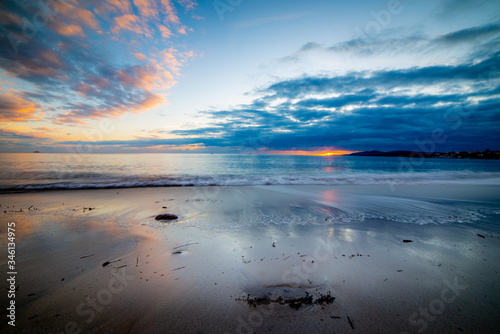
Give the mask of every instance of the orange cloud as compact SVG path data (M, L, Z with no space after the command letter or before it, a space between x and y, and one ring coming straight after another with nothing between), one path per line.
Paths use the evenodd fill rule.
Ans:
M145 27L141 26L141 22L139 17L135 15L130 14L126 14L115 18L115 25L112 29L113 34L118 34L122 30L127 30L150 37L152 37L151 32Z
M127 30L150 37L153 36L147 27L148 23L148 18L153 18L159 28L162 37L169 38L172 34L169 28L159 23L160 15L158 14L163 14L161 18L163 21L174 24L180 24L179 18L173 5L171 0L161 0L161 4L159 7L156 1L148 0L133 0L134 5L138 10L141 16L134 15L129 13L115 18L115 25L112 30L115 34L120 32L122 30ZM184 26L178 29L180 33L185 34L188 29ZM194 6L186 2L185 6Z
M140 88L147 92L154 91L164 91L176 84L174 75L178 75L184 62L195 57L194 52L180 52L174 48L170 48L148 58L150 63L146 65L139 65L120 70L117 74L120 83L124 86ZM143 54L137 55L138 59L143 59Z
M109 87L109 83L110 84L108 79L104 78L94 75L91 74L86 76L86 81L93 85L94 86L100 87L102 88Z
M51 141L63 141L72 140L76 141L81 140L88 140L88 137L84 134L72 134L68 133L68 129L63 127L35 127L19 125L2 127L1 126L0 131L9 136L14 141L19 141L28 140L32 145L36 146L42 143L49 146Z
M26 100L18 96L14 95L16 93L12 92L8 95L0 95L0 121L5 122L23 122L31 120L41 120L40 116L35 116L36 112L40 111L40 107L37 103L32 101Z
M0 129L4 132L17 135L18 136L30 137L35 138L48 138L48 134L53 134L51 133L55 132L60 131L52 128L43 127L39 128L34 128L27 126L10 126Z
M177 2L181 4L186 10L195 9L193 8L197 6L197 3L195 1L191 0L177 0Z
M126 13L131 11L131 6L129 1L127 0L108 0L108 3L112 5L113 7L117 8L121 11Z
M173 48L168 49L170 50L165 50L163 53L163 64L175 74L179 74L179 70L181 65L181 63L178 59L175 54L177 50Z
M44 96L33 90L31 96L23 93L25 87L12 90L13 85L0 83L0 120L18 122L40 119L42 110L49 113L49 121L56 119L54 123L76 123L83 124L90 119L114 118L130 112L139 112L153 108L166 102L166 91L173 86L185 61L195 54L171 48L162 52L160 46L144 42L143 36L156 37L160 34L165 38L181 33L189 32L189 28L180 24L176 10L183 10L178 4L180 0L165 0L134 0L130 1L110 0L91 1L87 3L76 0L66 0L57 6L60 14L59 20L50 20L48 24L51 31L60 36L69 36L61 41L55 39L33 44L33 57L19 58L13 70L6 70L17 80L22 81L25 77L35 88L44 91ZM133 51L128 55L118 55L117 60L111 55L103 60L83 54L79 57L73 57L72 51L83 47L90 55L94 46L99 53L102 42L117 37L115 34L125 33ZM101 29L99 24L107 21L112 34L101 35L103 41L81 38ZM0 19L4 22L23 22L19 17L0 11ZM195 3L191 1L181 1L185 9L194 7ZM58 87L54 92L50 82L45 79L57 79ZM127 32L136 32L138 36ZM56 102L51 107L49 102Z
M175 8L170 0L161 0L161 2L163 6L165 14L167 18L170 22L178 24L180 22L176 12Z
M72 5L67 2L60 2L58 7L60 14L67 18L85 25L93 29L98 30L99 26L98 22L94 14L90 11L86 9L76 7Z
M60 129L44 127L39 127L35 128L32 129L43 132L58 132L62 131Z
M145 89L149 89L153 86L152 85L155 80L159 79L156 71L150 71L150 67L136 67L135 70L138 80L138 87L140 87Z
M117 14L117 13L124 14L128 14L132 12L131 3L127 0L105 0L93 4L95 5L94 10L95 14L104 19L104 18L110 20L110 15Z
M85 36L81 27L76 25L70 25L68 26L58 26L55 31L61 35L68 36L78 36L76 35Z
M162 37L167 38L169 38L172 34L172 32L166 27L162 25L159 26L159 27Z
M44 60L50 64L56 66L61 67L64 65L63 64L58 54L55 52L49 49L44 49L46 50L41 51L39 55L40 58Z
M132 67L125 70L121 70L117 73L117 77L122 85L132 87L140 88L146 91L155 90L164 90L170 88L175 82L172 74L153 59L152 64Z
M158 9L154 1L144 0L133 0L134 5L137 7L141 15L145 16L149 16L158 18Z
M20 80L19 80L14 76L7 72L0 71L0 94L5 94L9 92L10 90L14 91L18 91L23 89L24 83Z
M77 124L84 125L87 123L77 117L80 117L71 112L68 112L61 115L55 119L54 118L53 123L61 125L73 124Z
M89 85L85 83L81 83L77 86L76 91L77 93L82 96L89 96L87 95L95 90Z
M196 55L193 51L185 52L180 52L174 48L170 48L167 50L162 50L161 55L163 61L158 64L167 69L176 75L178 75L181 67L184 62L190 59L194 59Z
M135 56L137 60L143 61L147 59L147 58L144 54L140 53L134 53Z
M18 25L24 24L23 23L22 19L18 16L14 14L3 11L0 11L0 22L4 23L2 24L8 24L10 23Z
M154 95L148 95L144 100L137 104L136 108L136 112L140 112L145 110L150 109L158 105L165 103L166 101L165 97L157 94L152 94Z
M186 26L183 26L179 28L178 31L179 33L184 35L187 34L186 30Z
M136 86L139 84L136 80L136 77L133 75L123 70L120 70L117 74L118 79L119 79L121 84L127 86Z
M56 124L80 124L84 125L85 123L81 118L88 118L96 120L106 118L118 118L122 115L128 112L140 113L167 102L164 96L156 94L150 92L146 92L147 94L145 98L129 106L119 105L112 107L99 110L93 109L89 110L87 106L81 103L76 105L73 111L67 112L61 115L53 121Z

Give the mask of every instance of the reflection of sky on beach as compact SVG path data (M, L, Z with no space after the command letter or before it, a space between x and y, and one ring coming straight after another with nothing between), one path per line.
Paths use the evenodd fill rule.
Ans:
M329 190L325 191L322 191L321 194L321 200L326 203L332 204L332 205L337 203L338 197L339 196L338 191L334 190Z
M335 229L334 227L330 227L328 230L328 235L329 239L335 239Z
M345 241L350 242L354 242L356 237L355 231L352 231L354 230L348 228L344 228L342 231L341 238Z

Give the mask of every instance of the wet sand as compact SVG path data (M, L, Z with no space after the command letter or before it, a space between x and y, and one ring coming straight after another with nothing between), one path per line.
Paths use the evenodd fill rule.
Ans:
M5 310L0 331L8 333L318 333L479 333L498 333L500 304L500 187L463 185L403 186L274 186L250 187L149 188L38 192L0 195L2 246L7 247L7 222L16 222L16 256L17 280L15 329L7 325ZM299 300L311 294L313 301L326 293L336 298L332 303L304 304L294 308L278 300ZM154 216L163 213L175 213L180 219L170 222L155 221ZM246 298L268 298L256 306L248 305ZM7 255L0 259L0 270L7 272ZM3 293L2 306L9 302Z

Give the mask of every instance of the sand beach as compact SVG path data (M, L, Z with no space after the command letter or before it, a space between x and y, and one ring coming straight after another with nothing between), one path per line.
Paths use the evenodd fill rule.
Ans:
M30 192L0 195L2 222L2 243L7 244L7 222L15 222L17 283L15 328L2 323L3 333L268 333L493 333L498 331L500 252L500 187L469 185L374 185L370 186L283 186L143 188ZM177 214L179 219L171 221L156 221L155 216L162 213ZM5 256L0 263L3 272L8 272Z

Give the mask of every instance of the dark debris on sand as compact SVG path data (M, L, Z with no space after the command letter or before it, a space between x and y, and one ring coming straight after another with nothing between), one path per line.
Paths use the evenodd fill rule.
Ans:
M235 299L242 301L246 301L249 306L257 307L257 305L266 305L272 303L283 305L288 305L295 310L299 310L302 306L307 305L315 305L332 304L336 297L331 296L330 293L324 295L320 295L318 298L314 299L313 295L306 293L306 296L298 298L284 298L280 296L278 298L272 299L266 296L259 297L253 298L249 298L249 295L246 299L242 298Z

